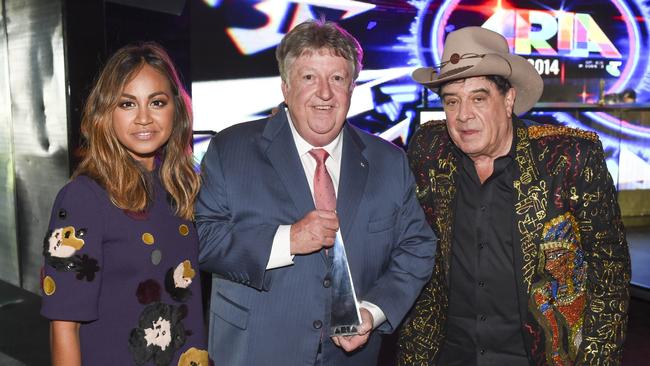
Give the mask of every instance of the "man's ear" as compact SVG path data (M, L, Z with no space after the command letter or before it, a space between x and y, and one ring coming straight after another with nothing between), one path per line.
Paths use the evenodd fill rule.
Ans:
M285 103L286 101L289 87L288 84L287 85L286 81L282 81L281 86L282 93L284 98Z
M513 88L511 88L506 92L505 97L505 104L507 115L508 117L512 117L513 113L514 103L516 99L516 90Z

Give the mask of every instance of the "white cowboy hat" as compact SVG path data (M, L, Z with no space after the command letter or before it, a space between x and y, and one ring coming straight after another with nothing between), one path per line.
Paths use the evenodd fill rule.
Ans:
M413 80L436 92L440 85L450 81L478 76L497 75L507 79L516 91L516 97L513 109L516 115L520 115L531 109L539 99L543 91L543 83L542 79L533 66L521 56L511 54L506 40L502 35L484 28L473 26L459 29L448 34L445 43L442 58L442 63L435 68L431 67L424 67L416 69L412 74ZM435 70L439 69L439 73Z

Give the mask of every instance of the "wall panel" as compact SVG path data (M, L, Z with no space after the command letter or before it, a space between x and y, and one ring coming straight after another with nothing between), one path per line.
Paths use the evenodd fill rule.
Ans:
M19 272L18 249L16 239L15 185L14 174L12 121L11 106L7 36L4 6L4 1L0 1L0 279L16 285L20 284Z
M21 287L38 293L43 240L53 200L56 193L69 177L68 157L66 99L62 14L62 2L57 0L44 1L34 0L3 0L6 35L9 91L11 106L10 128L12 144L15 200L15 223L14 227Z

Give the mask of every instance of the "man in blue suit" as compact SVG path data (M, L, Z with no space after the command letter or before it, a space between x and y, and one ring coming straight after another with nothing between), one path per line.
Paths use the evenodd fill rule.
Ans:
M283 365L376 365L381 341L379 334L392 332L400 323L432 272L435 240L415 195L414 179L402 150L345 122L355 81L361 69L362 50L355 38L332 22L308 21L297 26L283 38L276 52L285 100L276 114L266 119L235 125L214 137L202 162L203 185L196 204L196 221L201 243L200 260L202 269L213 273L210 325L210 354L217 364L230 366ZM331 247L338 229L343 238L362 318L357 335L330 337L331 283ZM314 201L314 173L318 169L314 151L323 151L325 167L334 187L336 210L315 209Z

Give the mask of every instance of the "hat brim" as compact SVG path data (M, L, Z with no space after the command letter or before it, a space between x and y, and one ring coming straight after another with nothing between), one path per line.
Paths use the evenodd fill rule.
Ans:
M495 75L505 77L517 92L513 110L516 115L520 115L530 110L541 97L543 90L543 83L542 79L533 66L521 56L509 54L486 54L478 63L456 68L448 66L443 74L438 74L434 68L428 67L419 68L413 71L412 76L414 81L436 92L440 85L456 80L479 76Z

